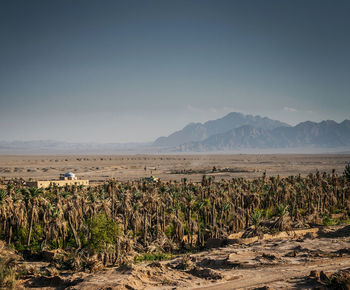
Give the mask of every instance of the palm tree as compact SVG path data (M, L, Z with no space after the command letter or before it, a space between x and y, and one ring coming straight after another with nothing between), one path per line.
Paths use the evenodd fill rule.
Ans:
M42 190L34 187L30 187L32 188L29 188L29 203L31 203L31 214L29 224L29 229L27 241L27 246L30 246L31 241L31 237L32 233L33 225L35 218L37 219L37 209L36 207L37 199L42 192Z

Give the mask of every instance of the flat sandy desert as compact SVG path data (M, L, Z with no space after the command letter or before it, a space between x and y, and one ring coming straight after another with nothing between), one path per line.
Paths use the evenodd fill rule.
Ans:
M180 180L185 177L192 181L200 181L203 175L213 176L217 179L229 179L235 177L255 178L262 175L265 170L267 175L275 175L286 176L299 174L304 175L318 171L330 173L334 168L339 175L343 172L346 163L350 161L350 154L290 154L286 155L282 154L250 155L251 154L223 155L214 155L92 155L76 156L71 155L61 156L46 155L38 156L29 155L7 156L0 156L0 177L8 178L41 179L57 179L61 173L72 171L81 179L88 179L93 182L99 182L113 178L121 181L134 180L152 175L163 180ZM213 166L218 170L213 173Z

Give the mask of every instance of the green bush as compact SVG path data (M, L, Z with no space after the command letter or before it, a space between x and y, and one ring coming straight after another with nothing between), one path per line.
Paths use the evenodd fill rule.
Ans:
M101 214L94 216L91 220L87 221L87 225L89 229L90 236L88 238L86 245L88 249L95 253L97 253L107 249L109 245L113 245L116 243L117 239L120 234L120 228L118 224L114 221L108 218L107 218L105 214Z
M172 254L158 253L146 253L140 256L135 257L134 260L135 262L152 261L159 261L168 260L174 257Z
M170 225L167 225L165 229L165 233L167 237L172 237L174 235L175 229L173 224L168 224Z
M263 214L262 210L258 209L256 209L251 215L251 220L252 224L256 227L258 227L262 219L263 215Z
M323 225L328 226L336 225L336 221L334 220L329 216L328 216L324 218L323 221Z
M282 204L278 204L276 210L276 214L280 217L282 217L286 215L288 211L289 207L289 205Z

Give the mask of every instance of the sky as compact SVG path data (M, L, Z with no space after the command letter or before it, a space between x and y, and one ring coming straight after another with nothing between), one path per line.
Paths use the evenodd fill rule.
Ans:
M318 121L332 119L339 122L350 117L350 1L294 0L263 1L205 0L145 0L108 1L70 0L32 1L2 0L0 7L0 140L54 140L72 142L149 142L162 135L168 135L191 122L201 122L222 117L231 111L270 117L294 125L305 120Z

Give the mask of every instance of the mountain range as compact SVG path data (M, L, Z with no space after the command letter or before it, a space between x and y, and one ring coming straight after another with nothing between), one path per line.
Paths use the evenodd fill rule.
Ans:
M204 123L191 123L179 131L173 133L167 137L160 137L152 144L155 146L170 146L168 147L177 146L191 142L198 142L203 141L215 135L225 133L229 131L246 125L267 130L271 130L280 127L289 127L288 124L275 120L264 117L249 115L245 115L241 113L232 112L222 118L215 120L211 120Z
M316 148L350 148L350 120L344 120L341 124L331 120L323 121L319 123L309 121L303 122L295 126L291 126L276 120L238 113L233 112L220 119L210 121L203 123L192 123L188 125L181 130L175 132L167 137L159 137L153 144L154 146L175 148L179 152L198 151L202 152L209 151L227 151L240 149L295 148L313 147Z
M332 120L323 121L318 123L309 121L303 122L295 126L265 117L255 116L232 112L221 118L203 123L190 123L181 130L175 132L166 137L160 137L152 143L94 143L64 142L52 140L26 141L0 141L0 154L129 154L160 153L164 154L178 152L244 152L267 152L271 153L282 152L316 153L329 152L350 152L350 119L339 123Z

